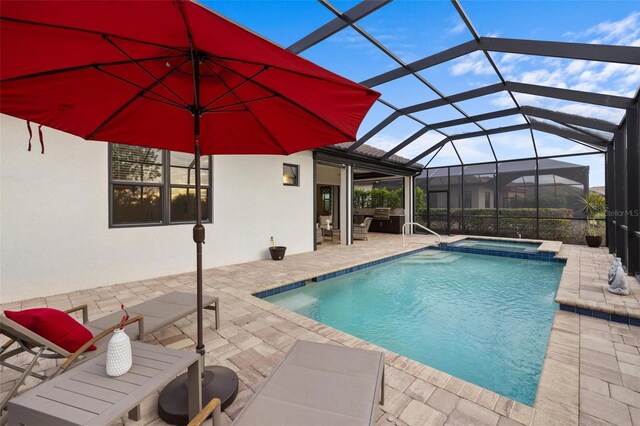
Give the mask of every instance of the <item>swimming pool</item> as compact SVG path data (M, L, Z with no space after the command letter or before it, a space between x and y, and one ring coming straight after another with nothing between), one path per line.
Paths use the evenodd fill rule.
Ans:
M518 253L536 253L541 243L525 242L502 240L476 239L472 238L467 238L449 244L450 246L457 247L463 247L480 249L504 251Z
M453 375L528 405L533 404L556 305L554 299L563 265L556 263L433 250L427 250L420 253L271 296L266 300Z

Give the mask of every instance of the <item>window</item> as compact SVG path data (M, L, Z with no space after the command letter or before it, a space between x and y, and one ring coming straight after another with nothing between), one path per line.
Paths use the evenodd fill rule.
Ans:
M485 192L485 208L491 208L491 193L489 192Z
M331 214L332 200L332 188L328 186L324 186L322 187L321 188L321 207L323 211L323 214Z
M288 186L299 186L299 178L298 180L299 166L297 165L283 163L283 185Z
M190 154L174 152L168 152L170 160L170 194L171 198L170 209L170 222L194 222L196 214L196 202L197 196L195 188L195 163L194 156ZM209 156L201 157L201 179L202 185L200 197L202 208L202 220L208 222L209 220L209 213L208 204L210 183L209 172Z
M472 204L472 192L470 191L464 191L463 196L463 207L466 208L471 208Z
M195 223L196 196L195 191L195 165L193 155L156 149L128 145L110 144L110 225L115 226L148 225L164 225L176 223ZM202 222L210 222L211 214L210 194L211 188L210 157L204 155L201 159L201 174L202 188L200 196L202 204Z

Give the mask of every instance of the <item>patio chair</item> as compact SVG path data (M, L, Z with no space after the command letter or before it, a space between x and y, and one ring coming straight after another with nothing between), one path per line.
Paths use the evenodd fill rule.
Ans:
M367 217L362 224L353 224L353 234L354 232L353 239L356 240L368 240L368 236L367 236L369 228L373 219L371 217Z
M330 228L328 227L332 225L332 216L328 215L320 215L319 218L319 228L328 230Z
M27 377L31 376L44 381L56 376L63 372L75 363L93 356L104 351L108 343L104 337L120 326L120 322L115 323L95 335L74 352L69 351L52 342L3 315L0 318L0 334L5 335L9 340L0 347L0 364L6 367L22 373L3 400L0 406L0 419L4 419L4 411L8 402L16 393ZM61 359L65 360L52 375L48 376L31 371L40 359ZM23 367L13 362L9 362L22 353L32 354L32 357L27 366ZM71 313L79 310L83 310L83 318L87 319L87 305L82 305L77 307L69 309L63 312ZM123 324L126 326L137 322L141 324L142 317L137 316L128 320ZM96 350L92 352L86 351L96 344ZM8 350L15 344L15 348Z

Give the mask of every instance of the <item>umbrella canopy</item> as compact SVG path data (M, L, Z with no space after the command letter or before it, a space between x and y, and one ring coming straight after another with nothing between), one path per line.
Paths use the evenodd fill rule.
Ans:
M200 117L200 148L202 154L286 154L344 141L354 141L361 121L379 94L339 76L293 54L196 3L189 1L3 1L1 10L2 24L0 30L2 113L29 120L91 140L102 140L193 153L194 114ZM199 95L193 86L199 73Z
M195 153L196 194L201 194L200 154L286 154L355 139L361 121L379 94L317 66L289 52L196 3L186 0L160 1L22 1L3 1L0 10L0 112L35 122L91 140L98 140ZM160 413L164 421L186 424L186 399L173 395L184 389L185 378L170 384L160 396ZM202 245L205 238L201 218L201 203L196 202L196 223L192 237L196 243L198 308L197 351L204 355L202 321ZM204 386L211 386L205 397L218 396L214 377L218 376L232 384L224 391L223 406L231 402L237 391L237 375L223 367L209 367L203 377Z

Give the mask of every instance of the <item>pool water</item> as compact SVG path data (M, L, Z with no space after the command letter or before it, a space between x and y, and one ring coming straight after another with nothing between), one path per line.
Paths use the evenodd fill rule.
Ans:
M493 250L521 253L531 253L535 254L541 243L520 242L516 242L496 240L472 239L468 238L448 244L451 246L458 247L464 247L480 249Z
M267 297L266 300L430 366L528 405L533 404L554 314L557 308L554 298L563 266L557 263L433 250L427 251Z

